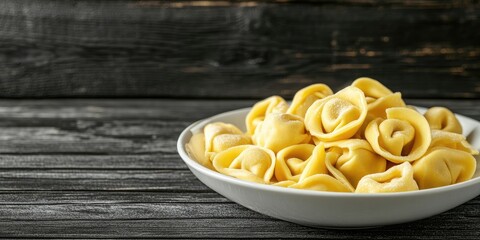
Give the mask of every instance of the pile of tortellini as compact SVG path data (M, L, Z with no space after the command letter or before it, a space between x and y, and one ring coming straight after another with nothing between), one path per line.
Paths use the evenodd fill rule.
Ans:
M194 134L186 148L189 155L206 167L232 177L258 183L290 188L337 192L378 193L398 192L432 188L453 184L471 179L476 169L476 160L473 155L477 155L478 151L473 149L462 134L462 125L451 111L442 107L432 107L422 115L412 106L406 105L399 92L394 93L379 82L370 78L359 78L349 86L335 93L326 84L314 84L297 91L290 105L280 96L272 96L255 104L246 117L246 132L231 124L220 122L210 123L204 127L203 132Z

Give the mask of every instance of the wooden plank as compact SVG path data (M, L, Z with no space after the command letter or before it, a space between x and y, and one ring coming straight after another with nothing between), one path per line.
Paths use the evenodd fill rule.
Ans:
M107 191L122 190L147 191L204 191L209 190L205 185L201 184L193 174L188 170L101 170L91 169L83 170L75 169L71 170L45 169L32 170L26 169L16 169L8 170L2 169L0 172L0 190L28 190L32 191L51 190L103 190Z
M96 124L88 121L83 123L84 120L110 119L145 120L158 120L173 121L171 120L195 121L219 113L230 110L252 106L257 101L249 100L206 100L202 99L182 100L160 99L74 99L48 100L8 100L2 99L0 102L0 123L5 126L9 126L7 120L11 119L15 121L10 126L16 126L27 121L31 121L38 125L55 124L64 119L69 119L74 122L68 122L69 125L79 124L78 128L87 127Z
M237 205L218 202L217 197L212 200L212 195L207 193L166 193L145 192L141 193L121 192L37 192L0 192L0 201L5 203L0 204L0 232L1 236L34 237L127 237L173 237L232 238L239 237L244 238L303 237L322 237L344 239L353 237L364 238L372 235L387 236L394 239L412 237L423 239L439 237L446 235L455 238L475 239L479 232L478 206L480 197L452 210L434 217L411 223L359 231L335 231L309 228L269 218L247 210ZM204 201L209 204L197 204ZM105 230L100 232L101 227Z
M480 94L478 80L480 76L480 33L471 29L480 29L480 9L477 1L447 3L440 1L396 1L392 3L377 1L331 1L321 4L305 1L283 3L284 1L237 2L221 1L87 1L66 2L54 0L42 1L20 1L8 0L0 2L0 97L90 97L94 96L113 97L186 97L259 98L274 94L290 97L299 88L315 82L325 82L336 90L359 76L370 76L382 80L394 90L403 90L406 97L479 98Z
M180 133L188 124L184 122L171 122L157 121L153 124L150 124L146 121L131 123L127 123L120 121L108 122L110 121L97 121L98 126L90 126L85 127L86 122L82 122L76 121L75 125L64 128L61 126L66 122L56 121L53 126L13 127L0 127L2 134L0 137L0 152L14 154L19 153L23 154L32 153L55 153L110 154L121 153L125 154L153 152L167 154L175 154L176 150L173 148Z
M134 220L141 219L195 219L206 218L210 219L221 218L232 218L267 219L268 217L247 209L212 193L187 193L181 192L175 193L133 192L117 192L92 194L92 192L47 192L51 195L40 192L0 192L0 221L16 220L94 220L109 219L113 220L130 219ZM445 214L444 218L455 215L460 218L478 218L480 212L479 208L480 196Z
M450 239L478 239L478 218L466 218L446 213L445 214L412 223L362 230L328 230L311 228L272 219L247 219L243 220L231 218L213 219L172 219L164 220L150 219L128 220L110 220L38 221L0 221L0 233L5 237L90 238L110 238L114 237L123 238L133 237L144 238L274 238L310 238L333 239L370 239L374 236L381 239L443 239L446 235Z
M191 192L185 191L171 192L165 191L160 193L153 191L64 191L8 191L2 190L0 193L0 205L37 205L76 204L80 205L84 204L126 204L130 203L134 204L145 203L196 203L200 204L213 203L211 204L220 203L224 204L228 203L235 204L212 190L205 192ZM480 204L480 196L467 202L463 205L468 205L475 206ZM459 210L455 208L453 211Z
M132 140L104 139L93 139L88 140L71 140L67 141L57 140L45 140L41 141L37 140L0 140L0 153L5 154L28 154L39 153L48 154L53 153L96 154L130 154L134 153L138 154L149 153L173 153L177 150L173 147L176 143L176 139L171 139L167 141L158 140L154 140L144 143L136 143Z
M3 169L101 169L144 170L155 170L187 169L186 165L181 161L179 155L174 150L172 145L172 152L164 153L138 154L134 154L98 155L98 153L90 155L80 153L76 155L66 154L22 154L18 155L0 154L0 170Z
M121 203L111 204L95 203L73 204L64 204L40 205L36 204L28 205L1 205L0 210L0 221L29 221L36 220L40 221L47 220L61 221L78 220L118 220L129 219L133 220L142 219L203 219L207 218L216 219L229 218L244 219L246 218L265 219L269 217L247 209L237 204L227 203L214 203L210 204L189 203L185 202L181 203L145 203Z
M0 193L0 209L4 205L45 205L68 204L125 204L130 203L134 204L145 203L197 203L201 204L210 203L234 203L213 191L179 191L175 192L163 191L143 191L139 190L135 191L17 191L8 191L2 190ZM474 200L470 203L478 203L480 199Z

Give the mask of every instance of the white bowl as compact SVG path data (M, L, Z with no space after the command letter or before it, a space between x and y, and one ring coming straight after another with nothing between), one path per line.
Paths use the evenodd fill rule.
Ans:
M369 194L325 192L286 188L255 183L237 179L208 169L189 157L185 149L185 145L193 134L201 131L206 124L219 121L233 124L245 130L244 119L250 109L246 108L223 113L194 123L186 128L179 137L177 144L178 151L182 159L197 178L210 188L229 199L254 211L276 218L308 226L334 228L360 228L402 223L417 220L435 215L453 208L475 197L480 195L480 183L479 158L477 158L477 171L472 179L464 182L448 186L411 192ZM475 149L480 149L480 123L468 117L457 115L464 129L464 134ZM418 108L422 112L426 110L422 108Z

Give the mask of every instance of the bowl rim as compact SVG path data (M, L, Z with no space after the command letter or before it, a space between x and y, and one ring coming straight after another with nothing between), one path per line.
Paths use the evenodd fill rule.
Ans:
M251 108L247 107L228 111L217 114L207 118L202 119L192 123L183 130L179 136L177 142L177 150L182 160L189 168L193 168L205 175L218 180L248 188L279 193L317 197L366 198L394 198L403 197L422 196L447 192L467 188L473 185L480 184L480 176L475 177L466 181L441 187L404 192L382 193L363 193L341 192L316 191L314 190L288 188L265 184L256 183L231 177L212 170L202 165L188 155L185 148L184 140L193 128L197 127L203 123L209 122L213 118L217 118L243 111ZM480 122L467 116L456 114L456 115L468 120L473 121L480 125ZM479 167L477 163L477 172ZM417 107L421 109L424 107Z

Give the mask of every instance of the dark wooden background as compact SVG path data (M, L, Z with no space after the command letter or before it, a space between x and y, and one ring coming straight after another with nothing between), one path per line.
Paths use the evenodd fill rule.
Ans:
M279 94L289 98L300 87L316 82L325 82L337 90L359 76L369 76L379 79L394 90L401 90L406 97L425 98L480 98L480 1L423 1L419 0L391 1L364 0L322 1L138 1L125 0L105 1L34 1L5 0L0 2L0 97L163 97L186 98L256 98Z
M176 151L176 140L183 129L196 120L229 110L250 106L259 99L276 93L290 99L296 90L311 83L325 82L336 91L360 76L375 77L394 90L402 92L408 103L423 106L446 106L458 113L480 120L480 1L367 0L289 1L166 1L98 0L62 1L0 0L0 238L236 238L435 239L480 239L480 196L440 215L415 222L366 230L342 231L309 228L278 220L253 212L218 195L196 179L181 160Z

